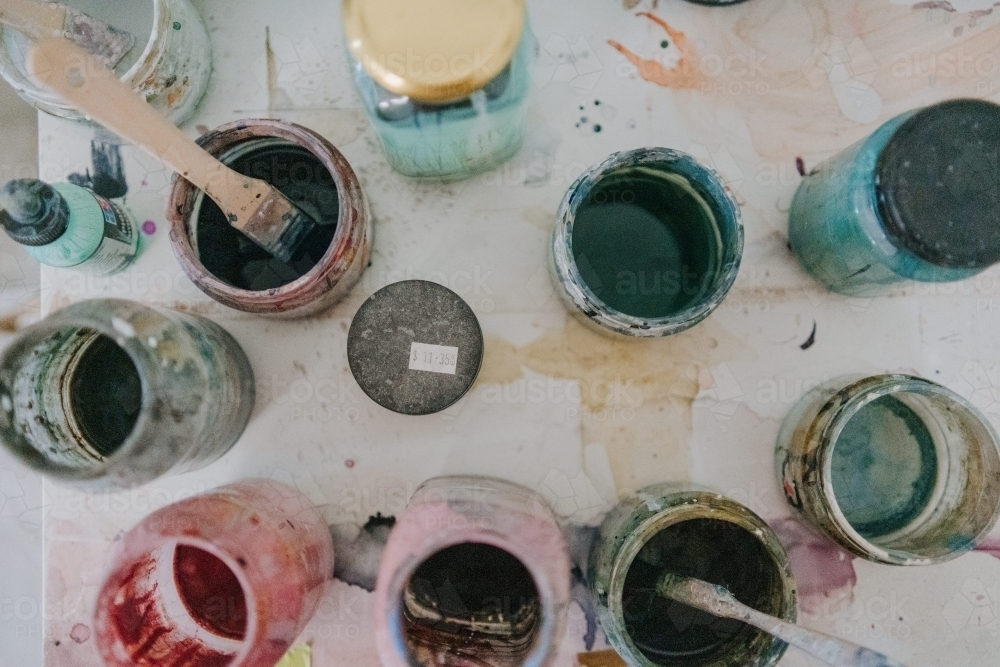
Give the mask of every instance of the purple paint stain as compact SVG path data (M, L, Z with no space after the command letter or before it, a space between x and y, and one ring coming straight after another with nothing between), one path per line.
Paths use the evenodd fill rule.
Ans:
M797 157L795 163L796 161L796 167L799 174L804 177L806 174L805 164L802 157Z
M801 609L807 614L815 615L826 605L852 599L857 578L853 563L854 556L827 538L817 535L804 525L793 519L781 519L769 523L785 547L798 588Z
M152 235L156 233L157 229L156 223L152 220L148 220L143 223L142 227L142 231L147 235Z
M1000 560L1000 537L982 542L976 547L975 551L986 553Z

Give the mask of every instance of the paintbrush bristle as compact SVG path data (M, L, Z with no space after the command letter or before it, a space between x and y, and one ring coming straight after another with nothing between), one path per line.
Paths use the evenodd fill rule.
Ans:
M249 238L281 261L290 263L306 238L316 226L316 222L272 186L270 194L263 197L259 206L250 216L241 230Z
M659 595L688 605L716 616L731 617L739 613L737 601L726 587L709 583L698 579L685 577L668 572L662 576L657 585L656 590Z
M135 45L136 39L131 33L119 29L72 8L67 8L65 21L64 30L69 39L96 58L109 69L113 69Z

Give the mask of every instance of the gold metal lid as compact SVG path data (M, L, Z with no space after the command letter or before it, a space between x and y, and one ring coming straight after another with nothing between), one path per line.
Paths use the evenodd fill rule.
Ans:
M480 89L503 70L510 61L520 39L525 17L525 0L344 0L342 5L344 26L349 47L369 75L386 90L424 102L441 103L463 98Z

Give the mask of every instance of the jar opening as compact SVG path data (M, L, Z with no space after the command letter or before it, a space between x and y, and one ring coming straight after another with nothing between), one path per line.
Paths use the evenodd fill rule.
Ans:
M322 259L330 248L337 230L340 213L340 202L336 182L322 161L305 147L276 137L245 141L220 155L220 160L241 174L262 180L274 186L318 223L290 264L280 261L230 225L220 208L210 199L199 193L200 204L196 206L192 216L190 233L193 249L207 272L228 285L250 291L265 291L281 287L297 280L311 271Z
M523 664L535 647L542 627L540 596L533 577L521 561L507 551L488 544L470 542L457 544L438 551L418 566L406 584L401 597L401 628L412 664L430 667L451 662L442 662L442 654L492 667L512 667Z
M722 239L716 208L691 178L673 172L667 164L624 166L602 176L578 204L572 230L573 255L582 278L597 298L613 309L630 316L651 319L668 317L688 308L712 293L722 278Z
M628 567L622 594L622 609L625 630L634 645L647 660L657 665L700 667L735 663L732 656L741 655L744 664L752 664L774 642L771 637L741 622L719 618L660 596L655 590L657 582L667 572L700 579L725 586L743 603L773 616L783 617L785 595L782 570L764 543L757 535L734 523L720 519L694 518L671 524L654 534L642 547Z
M823 492L832 517L847 540L863 553L894 563L931 562L950 559L973 547L995 524L1000 506L1000 455L996 435L983 416L960 397L939 385L915 379L873 388L852 398L830 425L822 463Z
M236 663L240 653L246 653L248 629L252 614L248 612L248 595L234 567L204 546L187 545L172 539L158 548L124 564L109 580L101 596L103 626L99 637L105 657L127 655L129 664L141 667L169 664L176 660L189 664L221 666ZM125 664L119 659L111 659L108 664Z
M133 435L142 413L144 393L142 378L134 360L113 338L88 327L67 327L55 331L20 354L18 370L7 389L10 393L11 412L9 428L16 430L47 465L68 470L96 472L104 468L107 459L119 451Z

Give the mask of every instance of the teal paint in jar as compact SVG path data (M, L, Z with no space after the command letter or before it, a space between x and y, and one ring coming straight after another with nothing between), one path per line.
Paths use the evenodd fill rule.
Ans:
M1000 106L983 100L957 99L906 113L887 122L873 134L821 165L806 177L796 194L790 210L789 237L791 247L808 273L835 292L855 296L876 295L892 284L908 280L923 282L951 282L970 278L1000 261L1000 230L996 213L1000 208Z
M82 187L66 183L50 185L34 179L9 181L0 191L0 223L10 238L24 247L28 254L43 264L60 268L77 267L99 275L113 274L127 267L136 256L139 238L138 230L123 207Z
M483 0L473 3L451 0L443 2L389 0L378 3L346 0L343 5L344 26L356 87L392 167L406 176L442 180L457 180L491 169L513 156L519 149L523 139L535 39L529 27L524 0Z
M645 148L615 153L586 171L569 189L559 209L552 242L553 269L560 293L572 312L586 324L602 332L634 337L659 337L681 332L703 321L720 305L735 281L741 261L744 239L740 208L719 175L687 154L664 148Z
M965 399L943 386L921 378L904 375L879 375L870 377L846 376L832 379L807 392L786 416L778 436L774 464L786 500L806 521L855 555L877 562L898 565L919 565L945 562L973 549L988 536L1000 516L1000 440L987 418Z

